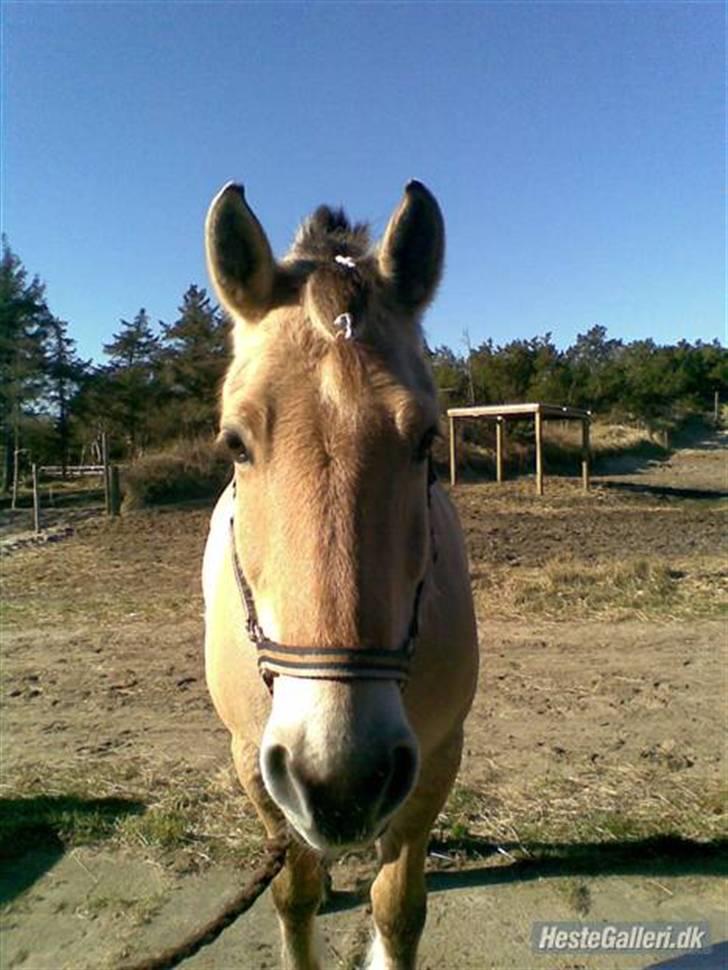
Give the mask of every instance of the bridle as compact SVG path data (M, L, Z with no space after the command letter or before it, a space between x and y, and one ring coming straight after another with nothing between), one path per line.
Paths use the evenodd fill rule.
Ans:
M281 644L271 640L266 636L259 623L252 590L244 574L238 554L234 529L235 483L233 479L233 510L230 517L230 536L233 570L246 615L246 628L248 639L256 646L258 669L271 694L275 676L283 675L309 679L364 680L397 680L402 687L406 684L419 630L419 612L427 570L416 587L409 626L403 642L398 649L375 649L360 647L324 647ZM432 563L436 562L437 552L432 522L431 491L436 479L431 458L428 458L427 499Z

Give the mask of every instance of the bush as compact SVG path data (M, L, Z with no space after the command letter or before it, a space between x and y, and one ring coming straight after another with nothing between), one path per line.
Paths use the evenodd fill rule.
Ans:
M190 441L179 441L162 451L148 453L127 466L122 475L123 506L124 510L194 499L208 498L219 494L231 477L230 463L220 458L215 449L214 443L205 439L197 439Z

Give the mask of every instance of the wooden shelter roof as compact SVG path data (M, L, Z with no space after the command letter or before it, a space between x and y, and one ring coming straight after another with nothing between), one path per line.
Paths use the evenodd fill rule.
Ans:
M502 418L539 414L549 418L589 420L591 416L590 411L572 407L555 405L538 402L530 403L504 404L482 406L458 407L448 408L447 413L448 417L473 418L481 417Z

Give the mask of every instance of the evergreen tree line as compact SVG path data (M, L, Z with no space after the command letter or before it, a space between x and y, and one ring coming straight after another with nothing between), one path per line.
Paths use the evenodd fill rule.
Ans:
M3 238L0 266L0 431L3 453L2 490L11 488L16 457L26 469L30 460L44 464L83 464L100 462L102 434L106 433L114 459L127 459L180 438L213 437L216 431L218 393L228 358L228 321L203 288L191 284L183 296L175 322L154 324L143 307L131 320L121 319L118 329L102 347L108 361L100 366L80 357L66 321L56 318L49 309L44 286L36 276L31 279L21 261Z
M44 286L37 276L31 279L21 261L3 238L0 266L0 431L3 453L2 488L10 488L15 460L64 465L99 461L101 435L105 432L112 443L114 458L129 459L179 439L214 436L219 387L227 364L229 321L201 287L191 284L183 296L175 322L154 324L143 307L131 320L123 320L103 348L108 361L100 366L80 357L67 323L50 312ZM516 402L531 400L587 408L599 415L655 425L679 415L711 407L716 390L724 401L728 390L728 352L716 341L661 346L648 339L628 343L609 338L605 327L593 326L564 351L557 349L549 333L529 340L518 339L497 347L491 339L473 348L466 333L464 354L442 345L429 352L443 406Z
M439 389L448 406L533 401L584 408L601 417L658 427L670 424L689 414L712 409L715 391L723 402L728 391L728 352L717 340L709 343L681 341L675 345L658 345L651 339L628 342L609 338L605 327L596 325L577 337L573 345L562 351L555 346L550 333L530 339L518 339L496 347L491 339L475 348L471 347L467 331L464 338L466 353L458 355L445 345L431 352L431 361Z

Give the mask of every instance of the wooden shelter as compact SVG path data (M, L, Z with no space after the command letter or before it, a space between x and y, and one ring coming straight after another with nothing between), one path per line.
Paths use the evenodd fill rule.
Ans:
M503 481L504 427L508 419L529 419L533 417L535 428L536 456L536 485L538 494L543 495L543 423L545 419L578 420L582 425L582 456L581 461L583 489L589 490L590 462L590 447L589 443L591 415L589 411L571 407L539 403L507 404L484 406L456 407L448 409L450 450L450 481L453 486L457 481L457 447L455 429L456 419L473 419L482 418L496 421L496 474L498 483Z

